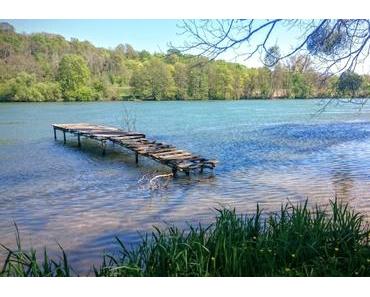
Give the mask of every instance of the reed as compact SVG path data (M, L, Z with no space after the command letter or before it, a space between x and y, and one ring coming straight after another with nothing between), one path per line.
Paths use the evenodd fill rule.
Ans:
M349 208L348 204L343 204L334 199L327 208L320 207L308 208L307 203L294 205L290 203L283 205L278 212L263 217L258 205L254 215L238 215L234 209L218 209L215 221L208 226L196 225L183 230L171 225L162 230L155 228L152 233L144 236L138 246L130 248L117 238L117 252L103 256L100 267L93 267L95 276L370 276L370 246L369 242L370 230L365 218L359 213ZM8 250L8 255L1 274L5 276L69 276L72 270L63 251L58 262L49 259L45 250L43 261L36 261L36 251L25 252L21 249L19 237L17 237L18 251Z

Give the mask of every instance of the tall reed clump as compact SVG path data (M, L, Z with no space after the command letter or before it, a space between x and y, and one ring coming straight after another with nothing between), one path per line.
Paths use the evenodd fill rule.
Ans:
M46 249L44 249L41 262L36 256L36 252L33 248L29 251L25 251L22 249L21 242L17 225L15 223L16 233L16 242L17 248L16 250L12 250L0 243L0 246L8 252L8 254L5 260L2 270L0 270L0 276L34 277L53 277L51 276L64 277L71 276L71 269L65 252L61 246L59 246L62 254L61 258L58 262L49 258Z
M104 256L101 266L93 268L96 276L370 276L370 246L369 241L370 229L363 216L351 209L347 205L334 200L327 209L317 207L309 210L306 203L296 206L289 204L283 205L279 211L264 218L258 206L255 215L249 216L236 214L235 210L223 209L217 210L217 216L214 223L206 227L200 226L191 226L185 231L172 226L163 230L156 229L151 235L146 235L138 246L129 249L117 237L118 253ZM68 275L65 253L58 263L48 260L45 252L43 264L35 264L36 260L30 261L19 261L13 252L9 250L9 255L2 272L3 275L43 275ZM17 252L28 259L33 259L32 254ZM40 269L46 264L46 269Z

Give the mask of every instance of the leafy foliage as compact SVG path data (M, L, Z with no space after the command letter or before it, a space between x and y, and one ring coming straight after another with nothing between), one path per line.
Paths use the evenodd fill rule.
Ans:
M316 55L323 54L327 56L334 55L340 55L341 51L348 47L349 40L345 30L349 30L344 26L333 26L328 22L325 26L320 27L316 30L308 37L307 44L307 49L311 54Z
M89 81L90 77L90 71L86 63L83 58L77 55L65 55L62 59L59 66L58 78L62 91L63 97L66 101L73 100L79 100L84 101L92 99L92 91L87 85Z
M273 66L277 64L279 59L281 56L279 47L275 45L275 46L270 47L267 51L264 60L264 64L269 67L269 66Z
M151 54L145 50L137 52L130 44L120 44L114 49L97 48L87 41L82 42L76 39L66 40L61 36L47 33L19 34L8 23L0 23L0 101L51 101L62 100L66 101L139 99L146 100L194 100L207 99L212 100L262 98L295 98L336 97L344 95L366 97L370 92L370 78L362 75L362 83L355 90L346 83L347 87L333 85L333 79L321 80L320 75L312 69L310 60L305 56L294 56L284 64L275 63L280 56L280 49L276 46L269 48L265 58L265 64L272 67L248 68L239 64L218 60L212 61L206 58L184 54L172 48L165 54ZM323 32L318 31L309 43L313 50L322 51L337 49L344 43L337 38L338 28L329 32L325 27ZM331 38L325 37L325 44L320 43L321 34L330 34Z
M362 77L359 75L353 72L349 71L345 71L340 75L338 83L338 90L343 94L347 93L345 92L350 92L350 95L355 96L357 92L360 88L362 84Z
M14 78L7 81L7 83L3 84L0 83L0 100L11 101L49 101L60 100L62 97L60 86L58 83L45 81L46 82L37 82L35 76L24 72L21 72Z

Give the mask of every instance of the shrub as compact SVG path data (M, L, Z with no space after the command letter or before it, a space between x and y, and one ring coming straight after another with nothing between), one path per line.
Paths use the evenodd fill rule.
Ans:
M59 84L55 82L37 82L35 75L29 74L22 71L15 79L11 79L6 81L0 85L0 99L4 101L55 101L61 99L61 90Z

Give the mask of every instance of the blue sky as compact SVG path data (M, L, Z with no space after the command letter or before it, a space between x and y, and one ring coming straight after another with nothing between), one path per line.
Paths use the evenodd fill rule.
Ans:
M177 34L180 30L175 26L182 21L176 20L4 20L14 26L17 32L22 33L46 32L59 34L68 39L72 37L82 40L87 40L100 47L113 48L122 43L130 43L136 50L141 50L145 49L152 52L166 51L168 42L172 41L181 40L182 37Z

